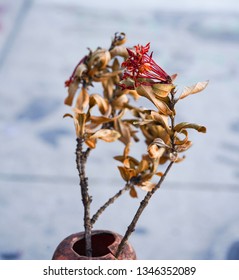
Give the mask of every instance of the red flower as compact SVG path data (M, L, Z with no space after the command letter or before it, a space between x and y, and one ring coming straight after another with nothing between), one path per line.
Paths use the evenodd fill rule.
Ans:
M122 66L125 67L123 79L131 78L130 79L134 80L136 87L140 85L150 85L161 82L166 83L171 83L171 77L158 65L156 63L152 58L152 52L149 56L148 53L150 46L150 42L144 46L140 45L134 46L135 50L127 49L129 56L126 61L122 63ZM123 84L120 85L124 88L127 88L127 86Z

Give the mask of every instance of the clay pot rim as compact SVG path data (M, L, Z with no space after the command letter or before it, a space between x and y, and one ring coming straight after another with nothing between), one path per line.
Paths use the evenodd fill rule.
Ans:
M114 258L115 254L114 245L119 235L122 239L122 237L120 234L116 234L115 232L108 230L102 230L98 229L100 230L92 230L91 236L98 235L108 234L114 237L114 242L107 247L108 248L110 252L106 254L101 256L102 257L107 257L113 256ZM90 258L86 256L78 254L73 248L76 242L84 238L84 236L79 236L80 231L79 233L72 234L69 236L68 237L76 235L74 236L70 242L70 248L73 252L75 254L79 256L80 257L84 257L88 259ZM92 257L94 256L90 257L91 260L99 260L99 257Z
M92 257L88 257L83 254L84 250L85 250L81 241L83 241L84 237L84 232L80 232L74 233L70 235L61 241L58 245L53 255L52 260L135 260L136 256L135 252L132 246L127 242L126 242L125 246L119 256L119 258L115 258L116 253L119 245L123 237L119 234L110 230L92 230L92 236L97 236L98 234L99 238L92 239L96 246L94 250L96 254ZM100 243L105 250L101 251L99 245ZM101 236L103 241L101 244ZM79 240L80 242L76 244Z

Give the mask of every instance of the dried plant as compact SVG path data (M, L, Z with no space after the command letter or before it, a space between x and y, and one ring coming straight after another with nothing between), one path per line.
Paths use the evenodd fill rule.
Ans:
M90 50L88 54L78 63L69 79L64 83L68 89L68 95L64 103L72 107L73 113L64 115L73 118L75 126L77 140L76 153L76 163L79 174L81 191L84 208L84 220L86 251L86 256L92 256L91 235L92 227L104 210L126 191L133 197L137 197L137 188L144 190L146 194L128 227L116 254L117 258L134 229L139 218L152 196L161 185L174 163L181 162L184 158L179 155L190 148L192 143L189 139L188 130L193 129L205 133L207 129L203 126L186 122L175 124L176 109L175 104L188 96L200 92L207 86L208 82L200 82L190 87L185 87L181 94L177 97L177 91L174 82L177 75L169 76L153 59L149 53L150 43L145 46L138 45L132 48L127 48L123 46L126 40L125 33L116 33L108 49L98 48L94 51ZM113 157L121 163L118 168L125 185L112 197L91 217L90 207L92 200L88 187L88 178L86 177L85 166L91 150L96 148L98 140L102 140L106 142L121 141L124 145L123 154ZM130 155L130 146L135 142L139 141L139 132L145 138L146 148L144 153L137 159ZM137 100L142 97L147 98L153 105L155 109L147 109L137 106ZM101 83L103 90L102 94L90 94L89 90L95 83ZM94 116L92 108L98 108L98 114ZM154 178L159 178L157 183L152 182ZM159 168L163 168L167 164L165 171Z

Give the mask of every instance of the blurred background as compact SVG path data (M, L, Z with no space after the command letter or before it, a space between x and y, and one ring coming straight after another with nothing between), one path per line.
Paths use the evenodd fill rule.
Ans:
M179 92L185 87L200 81L210 80L206 90L179 103L177 121L189 121L204 125L208 128L207 134L190 133L194 146L187 152L185 161L174 166L163 186L156 194L141 218L137 228L130 240L137 253L138 259L239 259L239 91L238 87L239 69L239 5L237 0L166 1L156 0L139 1L79 0L0 0L0 218L0 259L50 259L58 243L68 235L83 230L82 211L78 177L75 165L75 133L72 121L61 117L71 110L62 103L67 94L64 85L78 61L88 52L87 48L109 47L115 32L126 32L128 40L126 46L151 43L151 49L154 53L154 59L170 74L179 73L176 82ZM110 196L121 188L122 184L113 156L121 153L123 148L120 143L108 144L100 143L97 150L92 152L87 169L93 200L92 213ZM105 213L94 228L113 230L123 234L144 193L139 191L139 199L132 199L126 193ZM146 147L141 143L135 148L140 152Z

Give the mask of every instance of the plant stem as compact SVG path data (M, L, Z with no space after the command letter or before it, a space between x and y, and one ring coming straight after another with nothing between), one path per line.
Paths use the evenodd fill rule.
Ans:
M93 225L97 220L99 217L103 212L109 205L114 203L117 198L118 198L126 191L130 188L130 184L127 183L124 187L124 188L119 191L106 202L103 206L98 209L98 210L93 216L91 220L91 224Z
M126 232L123 238L120 243L116 253L116 258L118 258L125 245L125 244L128 240L130 236L133 232L135 229L136 224L138 221L142 213L149 202L150 199L157 189L159 189L165 178L167 174L172 166L174 162L172 161L171 161L168 166L165 172L157 184L151 191L147 192L147 193L144 198L141 202L139 207L132 221L128 227Z
M153 195L161 186L163 182L171 168L174 162L173 159L168 165L163 175L160 179L159 181L153 189L146 194L144 198L141 202L139 207L133 219L128 227L126 232L118 247L115 258L118 258L130 236L134 231L137 223L142 213L148 204L150 200ZM170 137L172 149L174 151L175 146L174 137L174 131L175 123L174 114L173 114L169 116L171 121L171 129L172 133ZM170 94L170 108L173 112L174 110L175 103L174 94L174 88Z
M84 153L83 148L83 144L84 140L82 137L78 137L76 141L77 141L76 154L76 161L77 169L79 173L80 181L81 192L83 205L84 207L84 217L85 239L85 246L86 250L85 253L87 257L91 257L92 255L91 233L92 227L90 216L90 211L91 197L89 196L88 189L88 179L86 176L85 167L87 159L90 149L87 149Z

